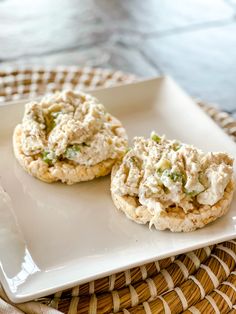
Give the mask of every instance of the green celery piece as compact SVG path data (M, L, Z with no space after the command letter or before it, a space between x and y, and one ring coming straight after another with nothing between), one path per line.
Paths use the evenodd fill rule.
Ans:
M42 153L42 157L43 161L44 161L48 164L51 165L52 163L52 159L48 158L49 152L45 151Z
M57 116L62 112L60 111L58 112L51 112L49 116L47 118L46 123L47 133L50 133L52 130L56 125L55 118L56 120Z
M173 146L173 150L176 151L177 151L181 148L181 144L177 143L176 142Z
M76 157L77 153L80 152L80 146L78 144L74 144L74 145L68 147L65 152L65 157L69 159Z
M184 193L189 196L191 197L195 197L198 193L199 194L198 192L193 190L194 191L189 191L185 189L184 188Z
M73 148L76 152L80 152L81 150L80 146L77 144L75 144L74 143Z
M163 174L163 170L160 168L159 167L156 171L159 176L161 176Z
M151 139L157 143L160 143L161 139L158 135L154 134L152 134L151 137Z
M176 172L172 172L168 175L172 181L175 182L182 181L183 179L183 175L180 173Z

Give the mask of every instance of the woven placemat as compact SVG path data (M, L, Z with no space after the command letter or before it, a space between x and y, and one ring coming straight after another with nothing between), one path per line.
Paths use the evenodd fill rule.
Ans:
M52 295L27 303L14 305L8 299L2 289L0 289L0 313L44 313L51 314L60 312L70 314L81 313L135 313L144 313L148 314L167 313L236 313L236 239L226 242L150 263L66 290L58 292ZM137 77L117 71L90 68L64 67L49 68L41 67L27 67L23 68L11 68L0 71L0 103L7 101L33 97L57 90L72 88L83 89L100 86L111 86L122 82L127 83L135 81ZM201 108L236 141L236 121L226 113L222 112L203 102L197 101Z

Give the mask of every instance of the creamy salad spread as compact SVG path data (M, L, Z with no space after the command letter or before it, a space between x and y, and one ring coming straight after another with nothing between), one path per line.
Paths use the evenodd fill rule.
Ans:
M115 159L119 158L123 155L127 145L127 138L121 133L121 123L105 111L104 106L98 102L98 100L88 94L69 92L58 93L52 96L45 97L41 102L32 102L26 105L25 113L22 124L22 132L21 143L23 152L26 156L41 157L49 166L60 160L66 160L70 163L92 166L108 159Z
M184 144L174 140L168 140L163 136L161 137L153 132L149 139L138 137L134 138L134 145L125 156L113 179L112 192L118 195L122 196L126 195L138 198L139 203L144 206L157 217L163 211L172 207L181 207L185 213L194 211L202 205L213 205L219 201L223 196L226 187L232 178L233 170L233 160L227 153L209 153L205 154L200 150L190 145Z

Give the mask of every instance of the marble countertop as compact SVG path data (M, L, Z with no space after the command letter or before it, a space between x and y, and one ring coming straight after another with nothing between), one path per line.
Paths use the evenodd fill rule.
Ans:
M147 0L143 1L135 0L88 0L84 1L72 0L21 0L0 0L0 69L10 65L34 64L47 65L85 65L116 69L132 73L144 77L149 77L164 74L169 74L192 96L217 104L219 108L226 111L236 117L236 0Z

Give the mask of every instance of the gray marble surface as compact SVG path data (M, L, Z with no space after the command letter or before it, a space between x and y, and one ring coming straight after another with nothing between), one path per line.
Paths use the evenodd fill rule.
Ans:
M216 104L222 109L236 116L236 0L230 0L128 0L20 0L0 0L0 67L4 68L8 65L30 64L51 65L85 65L116 69L136 74L142 77L149 77L164 74L170 74L191 95Z

